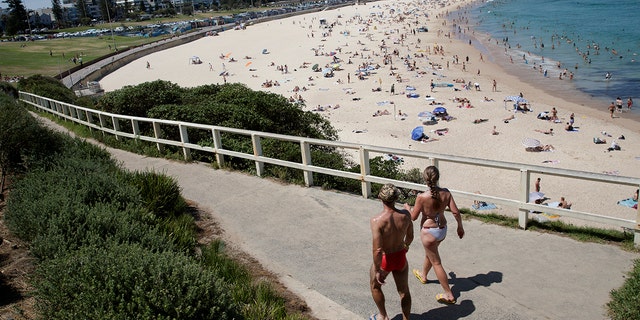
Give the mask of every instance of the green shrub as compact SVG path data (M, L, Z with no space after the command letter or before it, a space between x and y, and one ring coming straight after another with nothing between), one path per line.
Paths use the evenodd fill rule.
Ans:
M210 271L186 256L172 252L151 252L135 244L110 244L106 248L86 247L75 253L44 262L38 269L36 285L40 315L46 319L197 319L240 319L236 304L232 301L226 285Z
M18 84L18 90L28 92L53 99L59 101L74 104L77 98L73 90L68 88L58 80L52 77L40 75L34 75L27 78L20 80Z
M166 239L170 240L171 243L174 244L177 250L187 253L194 253L197 243L197 229L195 223L195 219L190 215L185 213L178 216L164 219L158 224Z
M96 107L101 110L114 113L145 117L148 111L154 107L159 105L170 104L177 104L181 103L181 93L183 89L176 85L167 81L159 80L143 83L136 86L126 86L121 89L107 93L98 100Z
M17 88L10 83L2 81L0 81L0 95L3 93L8 96L14 99L18 99L19 95Z
M241 306L241 312L244 319L252 319L256 320L271 319L288 319L285 306L285 300L277 294L269 282L262 281L254 282L246 268L229 258L225 250L225 245L221 240L216 240L202 248L202 263L215 273L218 278L225 279L229 281L233 281L231 288L231 293L234 299Z
M159 218L174 217L183 213L186 208L186 203L180 193L180 187L174 179L164 174L158 173L151 171L145 171L143 172L137 171L128 175L127 181L135 188L139 191L142 203L145 208Z
M41 164L47 168L34 169L14 184L14 188L7 202L7 211L5 215L5 219L11 231L24 240L31 241L41 235L46 233L51 219L61 215L66 215L70 212L82 212L85 206L90 207L100 203L109 204L116 210L128 208L131 204L140 203L136 190L121 179L116 166L107 158L102 158L103 154L99 152L93 155L91 150L96 151L97 147L80 143L74 147L67 144L69 148L47 163Z
M59 148L58 137L40 126L36 120L22 107L12 98L4 94L0 94L0 170L2 174L0 185L3 189L6 175L15 175L20 174L33 163L47 157Z
M92 207L80 206L68 211L62 211L52 216L47 219L47 228L37 235L31 243L31 250L32 254L42 260L52 259L80 249L87 246L92 246L98 248L103 247L110 243L135 243L152 252L176 250L173 242L169 241L165 232L154 226L143 221L146 211L141 208L132 207L125 209L117 208L112 204L97 204Z
M613 320L640 319L640 295L637 293L640 292L640 260L635 260L633 269L622 287L611 291L611 301L607 303L609 317Z

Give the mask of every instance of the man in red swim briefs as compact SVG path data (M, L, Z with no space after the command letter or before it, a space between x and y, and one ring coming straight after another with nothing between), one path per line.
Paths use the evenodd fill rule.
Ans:
M411 304L411 297L408 284L408 265L406 257L406 253L414 237L412 221L408 211L395 209L395 203L401 193L393 184L385 184L380 191L378 197L383 203L383 210L371 219L373 265L370 270L370 283L372 295L379 312L374 319L389 320L385 305L385 298L381 288L388 274L393 273L397 290L400 296L403 320L409 319Z

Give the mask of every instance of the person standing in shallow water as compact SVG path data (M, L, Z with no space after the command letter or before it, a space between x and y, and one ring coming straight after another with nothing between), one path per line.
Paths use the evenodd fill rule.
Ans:
M438 185L440 174L438 168L434 166L428 166L423 173L423 177L429 189L417 196L414 208L405 203L405 208L411 213L411 217L414 221L421 216L420 231L420 236L425 252L425 257L422 270L413 269L414 276L423 284L427 284L427 275L432 267L444 292L436 295L436 300L441 303L448 304L452 304L456 303L456 299L449 285L447 275L442 265L438 248L447 235L447 223L444 212L448 208L452 213L457 223L457 234L461 240L465 234L463 226L460 212L452 195L448 189L439 187Z
M401 192L392 184L384 184L380 191L378 197L383 203L383 210L370 220L372 236L372 243L373 263L370 270L370 284L372 296L377 306L379 313L370 318L385 320L389 319L385 305L385 298L381 287L389 273L392 273L400 298L403 320L409 320L411 305L411 297L408 284L408 263L405 255L414 238L413 225L409 211L395 209L395 204Z

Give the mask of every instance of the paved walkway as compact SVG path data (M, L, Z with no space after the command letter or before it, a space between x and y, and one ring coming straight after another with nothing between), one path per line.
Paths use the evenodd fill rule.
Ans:
M372 260L369 218L381 209L381 202L357 196L292 185L286 185L246 174L213 169L205 164L180 162L147 157L111 148L108 152L128 170L154 170L174 177L181 186L183 195L211 214L221 225L232 242L247 252L280 277L284 284L306 301L319 319L365 319L377 310L370 294L368 283L368 271ZM464 221L466 236L460 241L452 231L441 247L444 267L449 274L451 287L459 302L455 305L447 306L436 303L434 296L442 291L432 272L428 284L422 285L410 274L410 288L413 300L413 319L563 319L600 320L606 318L606 305L611 290L620 287L638 255L612 246L579 242L559 236L496 226L470 219ZM388 311L394 320L401 319L399 301L393 281L390 277L385 289ZM410 268L421 268L423 250L417 237L408 254ZM63 130L46 119L41 118L47 125ZM448 220L455 225L451 215Z
M381 209L380 202L356 196L291 185L286 185L253 176L214 169L204 164L189 164L146 157L118 150L109 150L129 170L151 169L168 174L179 181L184 196L210 212L221 224L233 241L278 275L286 285L305 299L320 319L364 319L376 310L368 288L368 270L371 263L369 218ZM439 305L433 297L442 290L436 281L422 286L410 275L414 319L604 319L610 290L620 287L638 255L605 245L582 243L558 236L489 225L471 219L464 221L467 236L461 240L451 234L440 247L444 265L450 276L453 291L458 297L458 304L451 306ZM385 287L389 312L400 320L399 300L392 279ZM420 267L423 251L418 240L408 254L410 267Z

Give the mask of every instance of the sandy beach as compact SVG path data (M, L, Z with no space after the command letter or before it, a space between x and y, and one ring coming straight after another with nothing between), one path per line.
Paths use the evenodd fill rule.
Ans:
M449 0L428 3L401 1L382 1L330 10L247 26L245 30L230 30L171 49L155 53L135 61L99 81L106 92L160 78L187 87L213 83L240 82L255 90L262 90L305 101L303 109L324 114L339 131L340 140L357 143L464 156L634 177L639 177L640 151L640 130L636 119L626 112L609 114L607 106L588 105L589 99L578 94L570 100L554 96L543 89L524 82L493 61L507 58L496 55L487 57L454 34L445 14L473 2ZM564 195L575 209L635 220L636 211L615 202L632 196L634 188L542 177L541 191L554 202ZM444 166L441 184L454 189L499 196L512 196L518 188L518 176L498 175L488 170L465 167L463 174L456 174L458 168ZM432 110L443 106L451 118L427 125L418 113ZM526 137L554 147L551 151L527 152L522 142ZM513 102L504 102L506 96L520 96L527 100L531 112L514 112ZM424 142L411 140L411 131L421 125L429 139ZM541 112L553 113L553 107L557 112L557 121L537 119ZM404 168L425 167L424 163L406 159ZM622 150L607 152L613 139L620 145ZM573 113L575 130L564 130ZM595 144L594 137L606 139L607 143ZM203 63L191 64L192 56L197 56ZM474 34L478 41L489 41L485 36ZM517 214L513 209L498 208L505 213ZM325 69L331 69L333 77L324 77ZM312 70L318 64L319 71Z

